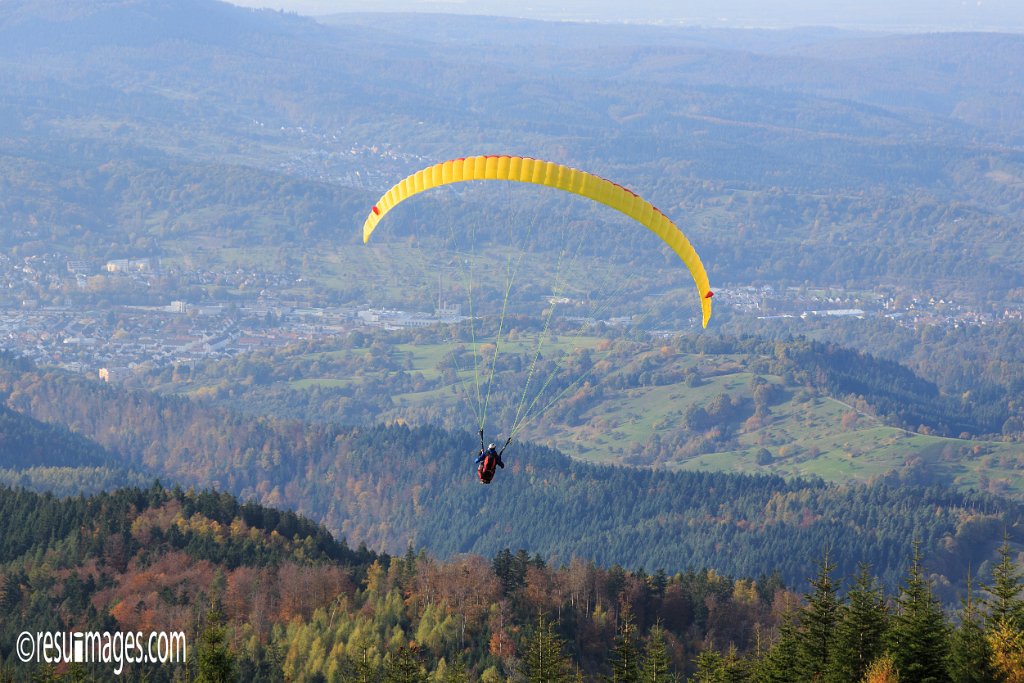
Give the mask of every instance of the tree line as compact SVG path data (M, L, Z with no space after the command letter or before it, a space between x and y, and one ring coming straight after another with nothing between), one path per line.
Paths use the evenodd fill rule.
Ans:
M116 456L122 468L190 486L214 485L234 495L309 515L335 533L383 551L398 552L411 542L445 558L464 552L491 554L510 544L561 557L584 556L606 565L662 567L674 572L698 565L737 575L756 574L766 562L794 585L804 580L803 557L831 541L840 570L850 573L860 561L872 563L886 586L898 584L904 548L916 537L933 557L936 571L948 581L943 598L952 599L952 586L963 584L969 568L993 560L1000 527L1015 531L1021 506L988 494L952 491L943 487L909 487L883 480L871 485L834 486L777 477L600 466L574 461L555 451L529 443L515 443L496 486L482 487L475 480L471 461L479 445L476 435L400 424L350 427L265 416L254 418L193 401L92 382L55 372L7 370L0 378L7 405L45 423L68 426ZM501 529L500 535L480 532L489 528Z
M11 617L0 623L0 680L79 681L110 675L88 666L27 667L18 663L13 646L18 633L26 629L183 630L188 634L189 660L174 667L137 667L126 672L130 680L411 682L426 683L548 683L555 681L654 683L665 681L774 683L783 681L1009 683L1024 677L1024 567L1018 545L1003 539L994 562L963 586L959 608L944 608L935 592L941 579L919 541L904 546L899 585L887 590L867 563L848 573L839 572L831 551L803 557L807 588L794 591L768 563L756 578L735 576L708 569L651 572L502 548L489 559L469 553L443 561L411 546L397 557L352 550L310 521L211 491L184 491L155 485L83 498L61 498L0 487L0 609Z

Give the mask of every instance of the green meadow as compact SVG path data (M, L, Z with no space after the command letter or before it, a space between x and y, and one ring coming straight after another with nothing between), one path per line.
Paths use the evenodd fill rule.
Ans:
M1024 497L1024 483L1017 468L1024 451L1019 444L928 436L887 425L880 419L835 399L804 388L785 387L781 377L760 374L757 379L777 386L776 399L756 419L752 414L754 374L745 369L743 356L675 354L663 368L682 372L699 370L702 379L698 387L679 382L661 385L612 388L617 376L626 374L654 350L645 352L597 377L586 378L604 391L572 425L539 415L527 422L517 437L559 448L573 457L597 463L630 464L629 453L642 453L654 438L684 442L701 436L685 430L686 411L724 396L741 406L737 416L720 426L728 435L727 448L666 459L657 464L676 469L776 474L787 477L817 477L831 482L868 481L883 476L968 488L978 487L980 479L990 489ZM381 417L415 422L418 415L444 408L465 415L467 430L474 427L473 405L476 382L471 363L460 368L460 383L392 395L394 414ZM451 343L405 343L393 345L390 353L412 367L405 372L436 381L440 359L454 347ZM542 355L553 355L589 348L598 362L602 357L603 339L593 336L575 338L565 334L542 344ZM537 335L524 335L501 344L501 356L518 354L529 359L537 349ZM289 383L297 389L313 386L351 386L354 378L310 377ZM490 389L496 393L508 392L515 401L525 387L512 385L498 372ZM483 358L476 371L482 397L485 393L489 369ZM327 357L342 359L358 350L325 351ZM535 377L526 399L531 402L544 378ZM387 373L376 373L376 379L386 379ZM555 398L548 394L538 405Z

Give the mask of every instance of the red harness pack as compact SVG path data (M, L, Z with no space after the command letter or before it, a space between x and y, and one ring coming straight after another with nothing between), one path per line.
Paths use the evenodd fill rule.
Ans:
M478 475L481 481L486 484L491 482L496 470L497 462L497 456L488 453L478 467Z

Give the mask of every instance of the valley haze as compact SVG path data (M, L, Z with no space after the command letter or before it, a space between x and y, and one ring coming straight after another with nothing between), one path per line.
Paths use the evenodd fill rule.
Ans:
M127 675L153 680L506 682L630 680L861 680L869 673L900 671L901 681L1010 677L1024 657L1024 483L1024 42L1024 10L1014 2L715 3L509 2L307 2L257 10L213 0L0 1L0 621L0 680L109 678L100 668L17 662L18 634L78 630L187 633L188 664L135 667ZM687 236L708 272L715 308L705 331L694 276L653 232L606 206L547 187L482 181L435 188L392 206L367 245L360 227L384 193L404 177L448 158L523 155L595 173L650 201ZM472 464L483 443L514 438L487 487Z
M878 31L992 31L1019 32L1024 29L1024 9L1012 0L897 0L893 2L832 0L821 2L802 0L776 0L772 2L753 2L749 0L690 0L686 2L647 0L627 4L606 0L542 0L526 3L504 0L457 0L451 1L399 0L239 0L236 5L260 8L282 9L312 16L323 16L343 12L412 12L499 16L559 21L642 23L730 28L789 28L805 26L823 26Z

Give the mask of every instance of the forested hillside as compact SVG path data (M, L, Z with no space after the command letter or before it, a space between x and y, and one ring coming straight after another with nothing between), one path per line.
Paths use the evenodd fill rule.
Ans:
M890 319L816 321L803 327L803 332L810 338L826 338L843 347L862 350L877 357L896 361L935 383L943 392L981 394L980 401L987 402L995 395L1002 395L1012 399L1018 398L1024 389L1024 325L1019 321L1008 321L997 326L909 326ZM788 339L793 333L792 326L779 321L763 320L757 323L758 337ZM752 326L734 319L727 327L732 334L750 333ZM1015 422L1008 431L1016 431Z
M484 376L482 394L490 387L487 426L506 434L516 425L516 436L557 448L577 458L600 462L814 476L837 482L864 481L891 474L911 484L945 484L1014 496L1023 495L1018 425L1024 425L1017 394L986 377L946 390L894 362L833 345L805 340L713 337L680 335L664 340L605 328L603 336L579 336L579 330L544 329L540 320L520 316L507 321L500 354L488 343L475 360L468 327L353 335L337 346L297 345L269 353L254 353L215 363L198 363L137 374L130 385L203 400L246 414L365 425L391 420L465 430L474 404L474 365L496 369L493 381Z
M1021 283L1017 196L1024 162L1010 144L1023 131L1015 113L1023 98L1019 83L1010 77L1024 57L1020 36L990 34L879 36L816 30L775 33L416 16L365 15L336 18L329 27L304 18L207 1L126 3L17 2L5 3L0 22L5 94L0 113L9 133L0 146L5 191L0 198L8 245L28 252L103 253L132 250L170 257L195 257L198 245L265 243L269 233L323 251L358 238L359 208L408 172L429 162L475 153L517 153L550 158L612 177L651 199L694 237L718 282L853 283L872 288L882 280L1001 302ZM636 245L601 239L592 248L611 258L636 257ZM466 39L479 46L472 66L457 56ZM395 219L397 235L416 224L408 216ZM522 42L536 46L529 61L521 59ZM499 236L482 222L485 236Z
M638 683L690 676L691 681L792 681L818 678L855 683L870 670L898 671L902 681L969 680L1011 681L1022 670L1024 614L1023 581L1009 546L1001 546L997 562L980 572L953 622L938 606L931 559L915 545L902 548L900 588L883 591L867 565L853 575L837 572L829 554L802 558L813 581L804 595L786 588L776 573L747 579L697 568L677 573L635 571L574 559L566 563L503 548L491 558L465 554L443 563L422 552L391 558L351 549L308 520L218 494L152 487L64 500L0 486L0 680L112 680L110 665L68 664L25 666L14 656L14 639L22 630L180 631L186 633L188 659L173 665L124 664L127 680L194 680L485 683L613 680Z
M533 382L544 390L535 413L541 420L547 407L555 412L542 422L544 431L576 423L603 399L616 400L641 387L675 386L679 391L678 418L687 410L685 389L699 389L721 375L734 374L763 386L735 398L734 415L716 416L722 424L765 415L795 388L855 403L894 426L947 436L986 437L1015 436L1014 427L1024 416L1015 394L993 383L975 383L979 391L968 400L942 393L937 385L901 364L831 344L793 338L778 342L748 337L705 337L681 334L662 340L643 335L626 340L607 329L605 337L580 336L579 329L549 330L540 321L523 317L507 321L500 352L490 342L475 361L487 370L495 367L495 387L493 420L497 425L514 424L522 388ZM474 345L467 330L439 327L432 332L353 334L341 349L293 347L271 354L254 354L223 362L196 364L142 374L132 384L203 397L232 398L235 408L254 403L267 414L309 415L349 423L404 416L418 421L448 424L453 414L463 413L466 376L474 367ZM495 335L484 323L478 333L486 340ZM320 390L315 401L301 390ZM689 392L695 397L708 398L706 390ZM336 398L324 405L324 392Z
M235 637L257 645L265 640L272 626L294 617L306 618L341 593L354 591L374 561L388 561L361 548L357 551L334 539L323 527L290 513L242 503L225 494L170 491L155 485L147 489L123 489L89 498L58 498L0 486L0 604L4 617L0 622L0 679L22 681L31 669L35 680L52 680L54 666L23 667L12 649L16 637L21 631L90 630L185 631L189 647L200 649L199 630L218 628L225 613L238 630ZM175 668L152 668L149 680L172 680ZM109 667L94 666L92 673L104 681L110 678ZM177 669L177 675L196 668L197 656L194 648L191 661ZM69 678L80 681L83 667L73 666Z
M186 399L131 391L54 372L12 370L8 365L1 383L8 406L46 422L63 424L118 456L124 465L184 485L211 486L266 504L294 509L369 547L396 553L411 543L444 557L466 552L490 554L505 546L522 546L562 562L581 556L601 563L675 571L702 566L737 575L756 575L768 564L793 586L806 579L806 557L829 547L841 571L851 572L858 562L871 562L886 586L896 585L907 545L916 537L924 543L937 572L953 585L962 584L968 570L990 559L1001 528L1014 529L1022 513L1018 506L988 495L879 482L871 486L835 486L776 477L605 467L572 461L560 453L528 442L516 443L507 455L508 467L489 488L478 485L472 469L475 435L429 427L385 426L347 427L264 416L249 417Z
M464 237L479 236L478 252L498 259L529 252L511 309L527 342L537 333L549 298L565 294L572 317L591 315L578 301L610 303L605 317L635 318L654 305L653 329L688 330L694 302L672 277L671 258L642 230L625 230L603 209L536 192L487 191L469 186L398 209L370 247L359 244L359 224L379 193L411 171L449 156L501 152L548 158L605 175L653 201L689 235L718 287L837 287L849 299L936 300L969 308L968 323L941 316L921 326L904 325L898 317L780 323L721 295L711 329L770 335L815 334L912 367L920 377L834 348L757 364L700 368L699 353L616 349L612 371L593 369L606 383L572 387L569 372L585 373L586 355L562 368L548 387L565 397L520 435L596 460L749 471L866 480L896 470L918 484L940 483L1019 495L1020 450L1008 445L1024 428L1018 322L1024 256L1016 227L1021 222L1020 83L1012 77L1024 62L1021 36L992 34L878 36L819 29L778 32L553 23L445 16L349 15L324 24L293 15L243 9L210 0L81 3L11 1L0 10L0 118L7 133L0 142L0 237L9 252L0 299L13 320L5 344L90 374L124 356L118 351L77 358L72 344L39 350L39 339L75 339L75 329L126 340L145 337L164 343L148 383L173 392L201 390L236 411L365 424L384 419L466 428L443 377L468 359L462 350L443 359L419 355L406 338L370 340L366 354L375 370L354 381L335 374L361 358L320 356L297 374L274 368L270 385L237 392L238 372L260 385L269 359L256 357L214 368L201 353L199 370L164 353L176 335L239 337L255 317L309 306L432 309L436 293L457 302L459 263L472 255ZM289 319L277 338L319 338L308 351L323 355L340 337ZM472 297L483 315L502 307L502 278L484 278ZM115 257L155 259L147 277L106 272L103 263ZM172 303L221 312L166 325L158 310ZM513 384L530 372L526 344L497 370ZM492 429L515 422L515 397L498 392ZM712 413L674 387L678 379L700 383ZM567 234L580 260L559 274ZM552 370L556 346L542 358L541 371ZM460 54L476 45L471 65Z
M0 408L0 482L50 491L58 495L93 493L131 484L145 484L152 478L130 469L118 458L94 442L68 431L65 427L42 423L6 408Z
M0 0L0 680L110 679L110 671L18 666L13 641L23 629L179 629L189 634L188 664L129 672L132 680L354 681L384 683L701 681L906 683L1022 680L1024 440L1024 202L1024 36L993 33L879 35L821 29L746 31L392 14L349 15L324 21L210 0ZM450 157L517 153L595 172L650 200L693 241L716 292L711 327L698 333L692 280L669 248L607 207L527 185L460 184L397 207L368 246L358 229L378 196L411 172ZM481 430L496 442L515 436L490 487L474 477Z
M61 495L98 492L132 484L147 484L151 478L133 470L120 458L91 440L73 432L63 425L42 422L0 405L0 483L43 489ZM31 365L7 357L6 361L13 368L30 371Z

